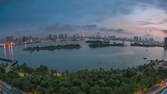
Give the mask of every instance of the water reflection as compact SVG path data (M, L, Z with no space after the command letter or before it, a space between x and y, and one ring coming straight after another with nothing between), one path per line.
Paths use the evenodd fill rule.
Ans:
M14 47L11 45L9 48L10 53L9 51L11 59L14 60L15 59L14 54Z
M3 56L6 57L7 56L6 51L6 46L4 44L2 51L3 49L2 53L3 51Z
M167 50L164 49L160 47L152 47L148 48L144 47L133 47L129 46L123 47L110 47L93 49L89 48L88 45L81 41L82 42L73 42L71 43L81 44L82 48L81 49L73 50L65 50L45 51L33 52L33 53L26 51L22 50L26 47L29 46L38 46L36 45L43 46L53 45L62 44L60 43L49 43L27 44L19 46L14 46L14 45L2 47L0 51L0 57L3 57L9 59L15 59L19 61L19 65L25 63L32 67L38 67L41 65L45 65L52 69L56 69L58 71L62 71L62 72L67 70L70 71L75 71L83 69L95 69L102 68L107 69L114 68L112 69L118 68L122 69L130 67L135 67L139 65L143 65L150 62L147 62L144 58L149 59L147 60L156 59L167 59Z
M24 42L24 48L27 48L28 45L27 42Z
M165 48L163 48L164 58L164 60L167 56L167 49Z
M3 57L14 60L15 59L14 50L14 46L12 45L7 45L9 46L4 45L2 49L3 51L2 50L3 54L2 52Z

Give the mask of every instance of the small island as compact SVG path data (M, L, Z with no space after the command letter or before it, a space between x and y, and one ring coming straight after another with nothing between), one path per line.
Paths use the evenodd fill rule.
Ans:
M150 44L138 43L131 43L131 46L138 47L163 47L160 45L154 44Z
M88 47L92 48L96 48L109 47L113 46L122 47L125 45L121 43L115 43L111 44L107 43L93 43L88 45L90 46Z
M124 43L117 43L115 42L111 44L110 41L106 40L100 41L102 40L89 40L85 42L88 43L89 43L89 47L92 48L96 48L109 47L114 46L119 47L123 47L124 45Z
M54 51L52 50L66 49L80 49L81 47L81 45L77 44L66 44L68 45L63 45L49 46L43 46L39 47L41 46L31 47L25 48L24 51L33 51L31 52L35 51L46 50Z
M95 40L89 40L85 42L88 43L92 43L90 44L95 43L110 43L107 41Z

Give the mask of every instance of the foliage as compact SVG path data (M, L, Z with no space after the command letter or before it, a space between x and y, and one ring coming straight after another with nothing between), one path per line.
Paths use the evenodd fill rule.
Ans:
M0 66L0 80L2 80L13 86L26 92L30 92L30 94L133 94L134 92L141 91L146 91L151 87L158 81L167 77L167 69L154 68L152 65L147 65L141 66L138 68L130 68L122 70L116 69L118 70L112 70L114 69L108 70L102 70L104 69L95 70L89 71L91 70L83 70L75 72L72 72L60 73L63 74L58 76L52 75L57 72L54 70L50 70L46 67L45 66L41 66L38 68L34 69L30 67L29 68L26 64L22 64L24 65L17 66L13 68L10 72L6 73L5 70L5 66L3 65ZM20 73L24 73L24 78L23 76L19 76Z
M65 45L61 45L51 46L46 46L38 47L40 46L33 47L29 47L23 50L28 51L33 51L31 52L35 51L46 50L50 50L50 51L54 50L63 49L79 49L82 47L78 44L69 44Z

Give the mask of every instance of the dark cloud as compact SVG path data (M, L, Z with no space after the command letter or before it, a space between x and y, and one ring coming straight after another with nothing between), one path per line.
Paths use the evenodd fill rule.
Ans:
M69 25L55 24L56 25L52 25L42 29L45 31L50 32L77 32L81 31L88 32L98 32L96 31L100 32L98 31L103 32L112 32L119 33L123 34L128 33L128 32L122 29L111 29L103 27L102 27L95 25Z
M140 24L141 25L145 25L143 26L148 25L154 25L167 24L167 19L164 19L164 20L157 22L145 21L138 21L136 22Z
M42 29L45 31L50 32L69 32L74 31L87 30L98 30L98 27L95 25L86 25L80 26L82 25L77 25L63 24L53 24L55 25L46 26L48 27Z
M15 2L22 2L26 1L27 2L28 1L29 2L33 0L0 0L0 6L4 6Z
M167 34L167 30L163 30L161 31L165 34Z
M43 29L50 32L51 31L52 32L53 31L57 31L55 32L59 31L57 32L64 31L72 31L77 29L78 28L80 27L76 25L75 26L71 25L67 25L55 24L56 25L52 25L45 28Z
M145 21L138 21L140 25L157 25L159 23Z
M167 13L167 0L135 0L136 2L152 5L150 6L155 6L160 8L166 11Z
M167 12L167 0L155 0L158 2L158 6L163 9Z
M111 32L123 33L121 34L125 33L129 33L128 32L122 29L112 29L104 28L100 28L100 31Z
M100 27L96 25L82 25L85 24L97 24L109 18L115 17L116 16L121 17L125 15L129 14L134 10L136 6L144 7L146 6L150 7L155 6L166 11L167 13L167 0L0 0L0 31L2 31L2 28L6 29L10 32L14 32L9 28L14 27L19 27L23 28L26 26L32 27L39 26L47 27L42 29L42 30L49 31L63 32L64 31L82 31L80 30L89 31L102 31L111 32L126 33L126 31L121 29L112 29L108 28ZM142 22L141 25L143 25L162 24L167 22L167 20L163 20L165 21L158 23L146 22ZM45 22L47 24L51 24L58 23L58 24L50 26L45 26ZM1 6L5 6L5 8L1 8ZM78 25L71 25L73 24L80 24ZM66 25L60 25L62 24L68 24ZM38 32L40 31L35 31Z
M11 2L13 1L11 0L0 0L0 6L3 6L10 3Z

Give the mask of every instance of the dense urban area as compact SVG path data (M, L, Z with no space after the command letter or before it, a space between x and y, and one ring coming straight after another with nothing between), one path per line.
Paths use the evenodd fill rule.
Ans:
M34 43L49 42L56 42L69 41L73 41L90 40L103 40L105 42L111 40L123 41L121 42L123 43L127 41L131 42L133 44L130 46L156 46L160 47L164 46L163 43L164 42L158 41L157 40L153 38L148 36L144 37L139 36L135 36L132 38L120 37L110 35L106 36L108 35L100 35L100 33L97 33L91 36L92 35L85 35L84 33L80 33L71 35L67 35L66 33L61 33L63 34L48 34L50 35L43 37L45 36L41 37L27 36L21 36L17 37L13 36L8 36L4 38L1 38L0 41L0 46L6 46L13 45L13 46L17 45L30 44ZM93 44L92 48L94 46ZM165 40L167 40L166 38Z

